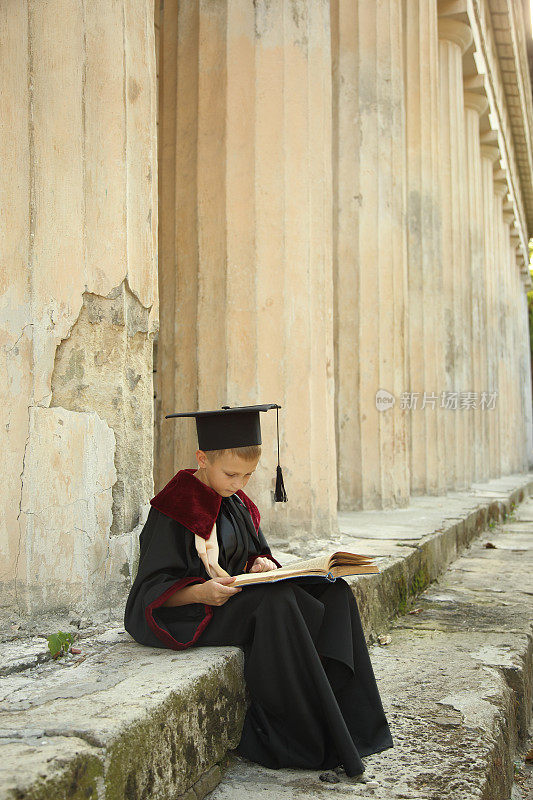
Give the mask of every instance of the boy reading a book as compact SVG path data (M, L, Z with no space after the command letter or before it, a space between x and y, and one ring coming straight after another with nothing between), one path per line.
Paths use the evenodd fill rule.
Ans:
M124 622L126 630L141 644L179 650L193 646L237 645L244 649L244 676L251 697L237 753L269 768L294 767L323 770L342 765L349 777L365 771L360 757L394 746L367 650L356 601L348 584L340 577L334 582L305 578L233 588L234 575L280 568L259 526L260 516L257 507L243 491L259 460L261 439L259 413L279 406L273 404L169 416L195 416L198 434L197 469L181 469L152 500L149 515L141 533L139 567L126 604ZM276 499L286 499L280 471L278 438L278 476Z

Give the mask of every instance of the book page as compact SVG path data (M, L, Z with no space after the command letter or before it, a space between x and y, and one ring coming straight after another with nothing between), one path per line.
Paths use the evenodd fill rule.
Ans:
M296 561L281 569L288 570L306 570L319 570L327 573L333 566L354 566L359 565L372 564L372 557L358 554L346 551L337 551L330 555L324 555L309 559Z
M372 564L372 556L368 556L345 551L337 551L330 557L330 566L345 565L357 565Z
M238 575L232 586L239 586L254 582L263 582L275 580L280 580L285 577L294 577L301 574L312 574L325 576L329 571L329 556L321 556L312 559L302 560L294 562L288 566L262 572L251 572Z
M295 561L285 567L278 568L275 570L270 570L263 573L245 573L236 577L242 577L248 575L254 575L274 573L277 575L291 575L297 572L302 572L312 571L326 573L329 571L329 556L321 556L312 559Z
M318 570L327 572L329 569L329 565L330 555L324 555L304 560L300 560L293 562L286 567L278 568L278 572L285 570L290 571L299 570Z

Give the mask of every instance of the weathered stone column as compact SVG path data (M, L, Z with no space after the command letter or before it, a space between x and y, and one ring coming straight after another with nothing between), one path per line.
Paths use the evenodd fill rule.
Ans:
M524 290L520 269L519 255L521 259L520 247L512 248L512 304L513 311L512 315L516 372L516 397L517 419L519 423L516 427L516 454L515 471L519 472L528 471L527 428L531 412L530 408L528 412L525 390L528 380L531 389L531 373L524 362L522 327L523 326L522 297Z
M444 385L444 329L440 224L438 51L437 11L435 3L421 3L417 0L403 0L407 169L407 246L409 306L408 325L408 388L419 393L417 408L408 413L411 485L412 494L446 494L444 422L446 413L441 407L439 394Z
M469 390L471 363L467 334L470 309L467 272L467 244L468 230L466 221L468 189L466 162L465 115L464 115L462 56L472 42L471 28L456 20L444 17L439 19L440 115L441 141L441 192L443 281L446 339L445 365L446 369L446 392L457 393L455 407L448 408L445 423L447 449L446 454L447 482L449 488L466 488L471 482L472 449L470 439L470 422L472 411L461 407L461 392Z
M520 339L519 335L520 315L517 311L520 307L519 285L521 284L517 259L517 247L519 243L519 237L514 210L511 203L505 203L503 214L505 223L509 230L508 248L509 246L508 262L509 266L507 282L507 322L508 362L510 371L511 409L509 424L509 442L510 452L509 465L511 473L520 472L527 469L527 459L525 453L525 428L526 410L523 406L521 381L522 375L520 352Z
M514 472L512 464L514 459L513 436L517 426L514 417L513 398L516 375L515 367L513 362L511 325L509 319L511 313L510 300L511 244L511 219L505 212L505 207L508 201L509 187L505 179L506 190L501 197L501 214L500 223L502 260L501 265L500 283L501 287L500 297L501 353L500 390L503 396L503 406L500 416L500 438L502 446L501 457L501 467L503 475Z
M498 475L510 473L509 462L509 442L507 432L507 428L509 424L509 392L506 337L507 322L506 317L506 298L505 294L508 265L509 237L509 231L505 229L503 218L503 199L508 193L509 189L502 170L496 165L494 185L495 197L494 207L495 221L495 256L496 278L495 282L496 320L497 391L498 425L497 439L498 443Z
M531 368L531 354L527 290L524 284L524 278L520 276L520 300L518 305L519 364L520 379L524 424L525 428L523 445L524 449L524 469L533 469L533 398ZM519 266L524 267L526 263L521 252L517 255Z
M497 332L496 300L497 296L497 266L498 262L496 248L495 211L494 212L495 200L493 166L500 158L500 152L493 139L498 136L495 131L491 136L483 135L481 149L484 236L485 247L484 253L486 333L487 349L487 371L485 385L482 390L488 393L498 391ZM497 397L494 409L485 408L481 409L488 428L488 478L499 476L499 427L498 422L499 406Z
M2 555L2 604L25 612L91 608L116 603L128 582L129 531L138 523L140 509L152 494L152 338L157 326L157 287L156 138L153 3L142 1L76 3L21 1L1 4L0 92L5 112L0 120L2 164L0 183L2 206L9 223L4 230L2 267L3 357L2 407L6 415L1 431L6 482L0 535Z
M382 508L408 504L410 486L408 440L408 417L412 412L401 409L401 393L408 390L406 355L406 315L407 289L405 221L405 145L401 5L394 0L377 4L351 0L331 1L333 62L335 331L336 413L338 452L339 500L341 509ZM380 389L395 404L377 407L376 396Z
M505 383L508 394L508 410L505 421L506 461L508 473L516 472L518 460L518 432L522 424L522 417L518 416L517 400L518 380L518 372L515 359L516 355L514 339L514 313L515 307L512 287L513 281L513 274L516 268L516 252L512 237L514 224L514 213L509 207L509 201L504 197L502 207L503 234L502 295L503 312L502 317L505 321L503 334L504 342Z
M295 7L288 2L204 0L198 3L179 2L163 22L161 63L164 99L160 120L163 151L169 165L161 208L167 231L160 268L167 291L162 297L159 370L168 376L161 386L161 417L170 412L269 402L280 402L281 457L289 503L273 503L276 457L276 414L262 414L263 457L248 490L261 509L265 532L296 535L305 531L327 536L337 529L337 496L334 409L331 196L331 65L329 3L323 0ZM160 419L161 487L179 468L194 465L195 435L193 421Z
M518 302L516 291L516 274L518 270L516 259L516 249L519 242L519 235L514 212L504 204L503 214L504 222L509 234L508 239L508 251L507 300L507 319L508 323L506 333L507 343L510 398L510 412L508 424L509 440L509 468L512 473L521 471L522 463L522 453L524 438L524 418L521 407L520 397L518 347L516 328L518 315L516 313Z
M472 481L488 480L488 453L489 439L486 414L478 405L480 393L486 389L487 360L485 278L485 269L482 170L480 146L480 115L486 111L488 104L486 95L467 90L464 94L465 112L466 156L468 185L467 212L469 235L468 240L467 279L471 299L470 310L466 323L467 347L471 360L472 384L464 389L475 393L475 407L467 412L471 416L470 439L473 452Z

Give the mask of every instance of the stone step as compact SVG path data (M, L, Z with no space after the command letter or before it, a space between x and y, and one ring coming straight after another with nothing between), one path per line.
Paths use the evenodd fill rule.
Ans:
M237 744L247 703L242 674L242 652L238 647L200 648L181 652L139 646L120 627L98 634L92 631L78 641L82 654L52 661L46 651L46 640L42 637L19 638L2 646L0 700L0 740L3 751L0 800L66 800L82 798L105 800L176 800L179 796L192 800L204 797L218 782L228 761L227 752ZM533 474L510 476L442 497L415 497L408 509L340 514L341 535L334 540L315 543L315 552L341 548L380 555L380 574L349 579L358 600L365 629L370 643L385 631L393 614L407 609L413 597L439 575L486 526L493 537L500 520L511 517L518 537L526 519L533 518L533 508L519 506L533 491ZM429 661L434 649L421 623L426 616L409 617L413 627L395 629L394 640L409 650L409 641L427 642L424 658ZM385 696L391 696L388 681L400 675L393 659L394 647L373 648ZM413 712L415 721L398 731L404 738L426 721L422 708ZM307 553L301 544L285 554L273 548L282 564ZM446 627L433 630L436 652L446 652ZM500 574L495 574L490 594L500 608ZM443 706L440 714L456 720L461 712ZM505 638L507 618L502 617L501 637ZM400 748L395 748L387 761L392 765ZM429 604L424 612L429 620L434 612ZM504 646L492 639L494 648ZM503 548L485 551L503 553Z
M506 800L512 797L527 800L516 784L513 788L514 761L517 745L526 739L532 708L533 664L533 499L526 500L516 513L528 521L522 529L511 523L486 532L433 584L416 600L416 612L397 617L390 631L390 644L368 648L392 732L394 748L364 758L364 782L341 773L328 773L337 783L323 783L317 771L266 769L235 756L220 785L208 796L209 800L297 800L313 800L331 796L383 800Z

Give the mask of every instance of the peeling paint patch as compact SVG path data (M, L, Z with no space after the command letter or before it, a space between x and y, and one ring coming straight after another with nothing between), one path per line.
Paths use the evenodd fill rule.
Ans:
M117 478L113 486L113 499L111 533L114 537L132 529L136 524L139 509L151 495L153 487L153 334L149 330L150 308L145 308L130 288L127 277L105 296L85 291L80 312L67 337L61 340L57 347L51 381L52 396L50 405L84 413L96 411L115 433L116 444L115 459Z

